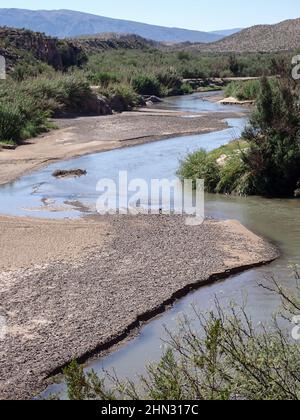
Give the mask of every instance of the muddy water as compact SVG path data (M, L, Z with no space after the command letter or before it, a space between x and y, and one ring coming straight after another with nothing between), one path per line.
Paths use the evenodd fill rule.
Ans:
M192 303L203 311L213 308L216 295L223 306L233 300L239 302L246 301L248 310L255 323L269 321L279 302L275 296L257 285L272 272L285 286L291 283L289 264L300 264L299 250L300 246L300 200L269 200L255 197L247 198L226 197L215 195L206 195L206 215L219 218L240 220L243 224L258 234L264 236L279 246L282 254L281 258L269 266L255 269L210 286L204 287L181 300L164 314L143 327L138 336L109 356L89 363L87 367L101 373L103 369L115 368L120 378L128 377L132 379L143 372L147 363L158 360L161 355L166 326L170 331L176 328L178 317L181 313L192 315ZM177 170L179 160L188 153L201 147L211 150L237 137L245 123L245 120L231 120L229 129L219 132L198 136L182 137L121 150L92 155L50 166L38 172L25 177L19 181L0 189L0 213L46 217L74 217L86 212L93 212L97 195L95 187L100 177L116 178L119 170L128 169L130 178L172 178ZM202 101L198 94L187 97L169 100L167 107L192 111L228 111L226 107ZM74 180L55 180L51 175L55 169L68 169L77 167L87 169L88 176ZM65 386L63 382L49 387L42 397L58 392L65 396Z

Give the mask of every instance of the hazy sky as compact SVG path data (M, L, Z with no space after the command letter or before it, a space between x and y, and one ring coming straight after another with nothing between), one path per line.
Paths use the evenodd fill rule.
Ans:
M215 0L211 1L205 0L107 0L44 0L14 0L6 1L0 0L0 7L35 9L69 9L87 12L109 17L120 18L167 26L173 26L201 30L214 30L249 26L262 23L275 23L286 19L300 17L300 2L296 0Z

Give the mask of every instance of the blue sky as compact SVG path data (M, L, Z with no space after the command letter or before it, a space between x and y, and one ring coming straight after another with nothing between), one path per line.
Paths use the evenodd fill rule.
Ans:
M296 0L247 0L216 0L212 1L204 0L107 0L72 0L48 0L44 1L36 0L11 0L7 2L0 0L0 7L24 8L29 9L69 9L87 12L109 17L120 18L167 26L174 26L205 31L241 27L245 27L261 23L275 23L286 19L300 17L300 2Z

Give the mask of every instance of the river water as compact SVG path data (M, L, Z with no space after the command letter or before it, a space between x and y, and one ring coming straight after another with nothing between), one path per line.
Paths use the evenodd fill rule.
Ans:
M278 298L259 286L266 276L273 274L286 286L292 283L290 264L300 264L300 200L229 197L207 194L205 202L206 215L223 219L237 219L254 232L277 244L281 251L281 257L271 265L251 270L212 285L203 287L180 300L164 314L143 327L138 336L107 357L93 361L87 365L87 370L92 368L99 373L104 369L115 369L119 377L135 379L138 374L144 373L146 365L150 362L157 361L161 355L166 326L169 330L175 330L181 313L193 316L192 305L196 305L202 312L213 308L215 296L225 307L230 301L246 302L247 311L255 323L268 322L279 305ZM78 216L95 211L95 202L97 198L95 187L98 179L104 177L116 179L120 170L128 170L129 178L174 178L180 160L188 153L202 147L209 151L238 137L247 119L228 120L230 128L221 132L176 138L124 149L95 154L48 166L13 183L0 188L0 213L7 214L57 218ZM170 99L161 107L193 112L227 112L229 108L203 100L203 95L195 95ZM58 169L85 168L88 173L86 177L76 179L56 180L51 175L54 170ZM65 383L51 385L41 397L46 397L53 393L65 394Z

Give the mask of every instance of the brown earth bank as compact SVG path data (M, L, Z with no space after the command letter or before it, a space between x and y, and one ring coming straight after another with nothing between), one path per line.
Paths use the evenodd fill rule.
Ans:
M74 358L84 361L123 340L142 323L162 312L177 299L200 286L246 269L272 261L278 256L277 250L262 239L254 235L237 222L207 220L200 226L186 226L184 217L155 215L149 216L101 216L75 221L45 221L22 218L0 217L0 286L1 318L7 321L1 332L0 361L0 399L30 399L45 388L46 380Z
M195 118L187 118L192 114L180 112L146 108L130 112L126 112L109 116L85 117L70 119L62 119L54 121L61 128L45 135L31 140L14 150L0 150L0 185L17 179L27 172L35 170L52 162L79 156L95 152L107 151L112 149L131 146L157 140L178 136L206 133L228 128L224 119L244 116L243 113L230 112L222 113L192 113Z

